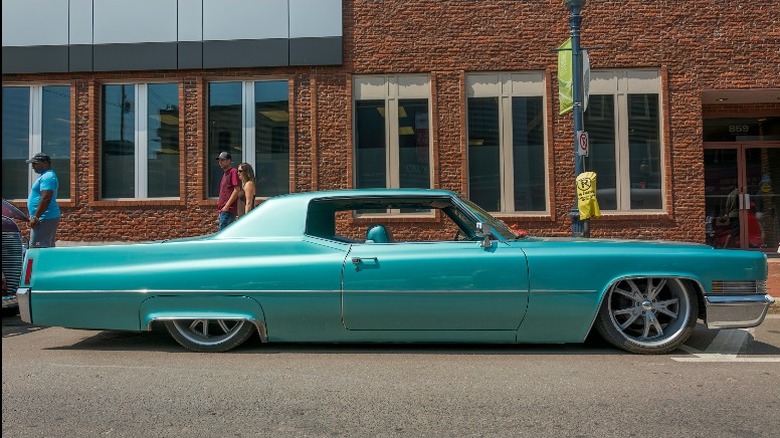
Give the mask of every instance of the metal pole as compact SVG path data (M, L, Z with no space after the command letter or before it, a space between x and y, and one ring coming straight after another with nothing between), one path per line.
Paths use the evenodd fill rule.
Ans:
M573 104L574 126L573 145L575 165L575 178L584 171L584 156L578 155L578 144L577 133L584 130L583 113L583 86L582 57L580 41L580 31L582 18L580 12L586 0L566 0L566 5L570 13L570 27L572 58ZM572 218L572 236L589 237L589 220L580 220L575 187L575 202L569 214Z

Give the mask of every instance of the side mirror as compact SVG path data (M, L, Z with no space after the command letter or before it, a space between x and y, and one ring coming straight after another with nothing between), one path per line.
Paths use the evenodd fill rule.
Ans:
M491 248L492 246L491 238L493 233L493 230L491 226L481 222L477 222L476 227L477 231L482 235L482 239L479 245L483 248Z

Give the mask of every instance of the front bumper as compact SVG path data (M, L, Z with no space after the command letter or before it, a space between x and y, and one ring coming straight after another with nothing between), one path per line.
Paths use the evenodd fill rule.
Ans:
M18 299L16 295L10 294L12 295L4 295L2 298L2 309L14 308L17 307L18 303Z
M746 328L755 327L762 323L767 313L770 306L775 300L769 295L731 295L729 296L705 296L706 320L707 327L711 329Z
M31 317L30 304L30 288L18 288L16 294L18 301L19 313L22 321L28 323L32 323Z

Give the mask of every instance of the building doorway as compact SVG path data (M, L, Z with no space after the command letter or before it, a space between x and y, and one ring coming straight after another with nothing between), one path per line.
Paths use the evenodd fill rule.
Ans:
M780 142L770 141L747 141L743 142L704 142L705 198L707 243L717 248L745 249L776 253L780 239Z

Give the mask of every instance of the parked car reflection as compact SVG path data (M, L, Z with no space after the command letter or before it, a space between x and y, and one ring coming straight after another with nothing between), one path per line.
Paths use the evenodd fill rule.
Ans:
M28 217L19 209L4 199L2 201L2 298L3 302L2 306L3 310L17 308L16 291L19 285L23 259L25 251L27 247L27 241L21 234L20 230L14 219L18 220L27 221Z

